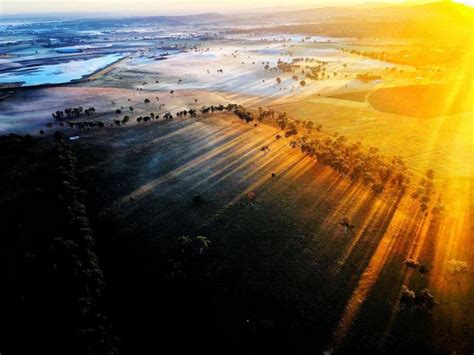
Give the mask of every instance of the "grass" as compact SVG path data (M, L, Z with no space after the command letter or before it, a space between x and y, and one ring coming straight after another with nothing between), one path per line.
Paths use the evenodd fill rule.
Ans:
M465 312L474 296L474 286L466 274L458 282L446 275L445 262L453 257L474 264L470 239L472 228L472 180L463 176L472 176L472 129L469 113L439 117L431 114L437 107L420 108L414 96L438 94L436 88L427 90L407 86L381 89L369 97L374 108L364 104L367 90L321 98L307 90L307 96L282 97L256 97L246 92L245 99L252 103L262 100L279 112L286 111L291 118L309 120L323 125L323 132L332 135L336 132L358 142L379 148L384 155L401 155L416 177L430 168L435 169L446 207L445 216L424 215L410 198L378 197L288 147L288 139L275 140L276 134L285 135L272 126L245 124L230 114L110 128L80 132L81 139L72 143L84 176L82 182L89 192L88 209L97 240L99 257L107 278L107 310L125 352L143 353L150 348L169 345L178 350L189 350L205 340L210 352L234 349L234 353L273 352L321 352L329 348L365 352L403 351L434 352L472 349L473 320ZM153 83L158 69L145 77L121 63L101 79L73 88L55 88L36 92L37 98L23 94L5 104L21 106L29 117L49 119L53 99L57 109L89 102L100 109L97 117L110 121L116 118L110 100L118 101L118 106L135 106L135 116L159 111L157 101L145 106L143 100L156 94L172 113L184 107L244 99L243 89L233 93L180 89L171 99L167 90L177 86L173 73L160 78L163 89ZM180 235L204 235L211 241L209 265L199 278L180 283L166 279L171 250ZM399 311L397 304L402 284L418 291L429 286L439 301L432 314ZM12 174L19 165L26 182L34 182L38 167L13 159L0 161L5 168L0 170L4 193L0 205L5 212L15 197L9 194L19 188ZM347 56L347 68L333 60L329 72L359 73L358 57ZM426 276L403 267L403 260L411 256L430 268ZM399 96L403 115L389 105L391 93ZM339 221L347 217L356 229L346 235ZM141 95L135 91L144 80L151 82ZM330 91L344 82L327 81ZM203 196L203 203L196 207L193 196ZM214 64L220 69L222 63L241 61L231 59ZM179 76L183 67L173 62ZM254 202L247 197L250 192L256 193ZM34 160L42 163L40 150ZM261 147L268 146L271 151L263 153ZM58 222L51 218L51 226Z
M289 117L302 120L309 120L323 126L323 132L332 135L336 133L347 136L349 140L355 142L359 141L366 146L376 147L386 156L398 155L402 157L411 171L417 176L421 176L429 168L434 169L439 177L443 179L452 176L471 176L474 170L469 157L473 150L472 135L472 125L470 125L470 113L422 119L382 112L370 107L360 105L356 107L350 100L332 99L319 100L316 95L304 100L296 100L268 106L279 112L287 112Z
M351 346L368 351L375 343L381 350L386 348L378 324L386 324L394 314L403 325L393 336L401 350L412 347L432 351L396 307L400 286L408 282L414 288L421 289L428 286L426 279L403 268L403 261L419 238L425 238L433 243L444 238L438 229L420 227L433 218L420 216L408 197L400 201L379 199L360 186L351 184L330 170L319 166L289 148L285 139L274 141L276 130L271 127L246 125L230 115L219 118L165 122L86 133L76 145L76 151L88 175L92 200L98 215L94 221L106 269L111 281L111 311L130 346L148 346L153 338L140 322L143 317L162 318L171 324L164 338L174 339L173 334L182 324L178 319L188 319L181 309L164 303L170 297L159 278L163 263L163 253L178 235L203 235L210 239L213 252L212 277L204 282L205 288L186 302L217 316L214 322L204 324L195 334L218 332L220 340L213 345L229 346L225 339L237 338L239 344L261 350L269 348L303 351L327 348L331 329L335 329L350 299L354 298L364 305L349 315L353 321L371 316L372 324L364 323L364 338L355 339L349 326L347 330ZM338 221L348 215L357 228L353 235L345 235ZM428 265L434 265L434 248L421 259ZM204 204L196 208L191 199L198 194L204 197ZM245 196L252 191L257 195L253 203ZM268 144L271 152L264 154L259 148ZM141 305L131 313L130 303ZM278 338L285 333L285 342ZM366 291L358 289L362 283ZM364 304L366 296L371 303Z
M432 269L441 268L439 261L459 252L465 234L456 235L456 247L442 257L438 255L449 235L449 218L438 219L420 214L410 197L399 199L377 197L360 185L354 184L290 148L286 139L275 140L278 129L264 125L245 124L231 114L217 114L199 118L156 122L148 124L83 131L79 140L72 143L84 176L81 183L89 190L88 209L97 241L98 254L107 282L107 311L117 335L121 337L123 351L139 351L155 347L156 341L182 351L211 334L215 340L209 346L209 353L232 348L236 353L273 351L302 352L350 347L361 351L416 348L430 353L446 346L443 342L430 345L426 340L430 333L418 332L420 323L438 325L453 317L462 325L470 328L471 322L459 313L451 314L448 301L453 293L444 294L441 279L433 272L424 277L403 267L403 259L412 255ZM210 260L205 273L184 283L165 278L170 253L180 235L204 235L211 241ZM430 315L399 312L397 306L400 288L405 284L418 291L429 286L441 302L433 312L436 321L432 324ZM453 344L470 345L469 333L459 333L442 326L438 332L448 333ZM15 159L6 161L11 167L3 170L6 191L15 181L8 177L21 160ZM473 296L474 288L468 283L461 293L454 293L462 306ZM339 222L346 216L356 228L346 235ZM34 179L36 168L32 166L24 171L24 179ZM195 195L202 195L204 201L199 207L192 203ZM246 197L249 192L256 193L253 202ZM470 204L458 205L456 210L465 210ZM269 145L270 151L264 154L260 147ZM8 201L2 200L1 207L6 208ZM343 336L334 337L337 328ZM471 261L466 253L460 258ZM42 161L40 149L36 161Z
M365 102L368 94L371 92L367 91L356 91L358 92L354 92L336 95L330 96L328 97L333 98L346 100L358 102Z
M368 100L373 107L380 111L400 115L418 118L431 118L468 112L472 109L472 103L461 94L454 92L456 88L443 85L436 85L415 85L385 88L379 89L369 95ZM451 102L448 101L454 95L455 95Z

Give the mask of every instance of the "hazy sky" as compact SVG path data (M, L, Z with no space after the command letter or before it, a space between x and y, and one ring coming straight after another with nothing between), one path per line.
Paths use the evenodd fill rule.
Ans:
M216 0L128 0L33 0L0 0L0 14L21 14L63 12L87 12L145 14L151 15L168 14L187 14L212 11L216 12L245 11L251 9L271 8L277 6L295 6L300 8L304 7L311 8L330 5L339 5L356 4L372 2L377 3L411 3L430 2L426 0L370 0L366 1L362 0L340 0L336 1L322 0ZM474 0L460 0L459 2L473 5Z

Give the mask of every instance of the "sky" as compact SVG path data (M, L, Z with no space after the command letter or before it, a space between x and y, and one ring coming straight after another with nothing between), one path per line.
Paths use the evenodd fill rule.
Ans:
M180 14L189 14L207 12L242 12L259 9L277 7L289 8L291 4L296 8L315 8L324 6L345 5L351 5L365 3L416 3L431 2L426 0L340 0L336 1L322 0L218 0L96 0L0 0L0 14L11 14L22 15L38 13L42 14L55 13L84 13L93 12L104 14L110 13L159 15ZM473 6L474 0L461 0L455 2L461 2Z

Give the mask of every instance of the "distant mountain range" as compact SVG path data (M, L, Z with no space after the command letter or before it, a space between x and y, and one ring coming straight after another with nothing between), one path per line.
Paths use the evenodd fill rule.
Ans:
M296 31L309 34L317 34L340 37L348 36L357 37L379 36L403 38L422 36L429 36L449 39L460 34L463 38L472 34L473 7L453 2L438 2L415 5L397 5L369 4L354 6L332 6L290 11L282 11L279 6L275 12L265 9L255 12L231 14L207 13L179 16L159 16L101 17L99 12L92 17L80 18L73 18L71 14L62 17L50 15L46 19L58 21L62 27L75 23L82 29L87 28L96 28L147 26L157 25L166 26L181 26L192 25L210 29L223 29L230 30L267 28L287 32ZM41 21L46 21L44 16ZM41 17L37 17L39 23Z
M257 12L246 12L234 14L205 13L192 15L178 16L161 16L158 18L166 18L185 23L201 23L216 22L243 19L254 19L263 17L267 20L271 18L280 22L296 21L317 21L337 18L351 16L351 17L362 16L372 19L399 21L416 20L428 20L432 18L464 17L470 12L471 16L474 7L458 3L450 2L436 2L409 6L405 5L389 5L380 3L374 4L367 4L355 6L335 6L288 11L276 6L276 11L270 8L261 10Z

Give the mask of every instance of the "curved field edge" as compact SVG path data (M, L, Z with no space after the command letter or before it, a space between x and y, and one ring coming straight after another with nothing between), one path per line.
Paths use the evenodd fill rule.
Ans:
M432 85L411 85L377 89L366 97L371 106L380 111L393 114L418 118L430 118L464 113L472 111L472 102L466 101L462 95L453 95L453 90L459 89L451 86L431 84Z

